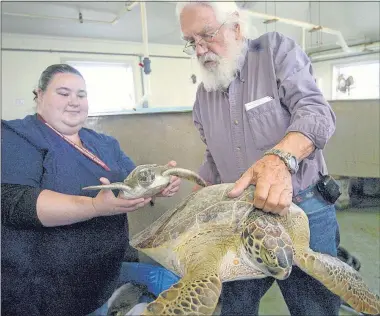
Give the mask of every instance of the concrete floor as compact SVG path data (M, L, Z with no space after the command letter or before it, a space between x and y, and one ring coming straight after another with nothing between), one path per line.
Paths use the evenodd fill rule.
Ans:
M369 287L379 294L380 292L380 208L351 208L337 213L341 236L341 246L345 248L354 256L360 260L361 264L360 272ZM280 291L276 283L271 288L264 296L261 302L259 312L260 315L290 315ZM357 315L348 311L341 310L341 315Z

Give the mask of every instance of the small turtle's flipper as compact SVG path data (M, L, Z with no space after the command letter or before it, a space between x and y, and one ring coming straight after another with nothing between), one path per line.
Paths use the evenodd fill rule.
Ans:
M319 281L329 289L330 291L339 296L354 309L358 312L373 315L380 314L380 297L370 290L363 280L359 273L354 269L342 261L338 258L325 254L318 253L309 249L301 255L297 255L296 259L299 267L305 272Z
M163 176L177 176L177 177L186 179L190 181L194 182L203 187L207 187L207 183L196 173L190 170L181 168L170 168L162 173Z
M167 290L161 293L156 300L150 303L142 315L212 315L217 306L222 287L222 282L217 274L208 274L204 273L198 274L192 274L190 273L176 283Z
M128 196L128 195L132 195L132 191L130 187L121 182L115 182L115 183L99 185L94 186L90 186L82 188L82 190L95 190L108 189L113 190L117 189L122 190L125 195Z

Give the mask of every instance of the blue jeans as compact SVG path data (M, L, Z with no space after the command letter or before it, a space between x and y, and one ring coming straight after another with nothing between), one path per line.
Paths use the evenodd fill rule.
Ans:
M311 277L295 266L293 266L292 272L286 280L276 280L290 312L291 316L322 316L327 315L332 316L339 315L339 310L341 303L341 299L336 295L331 292L318 281ZM293 202L303 209L309 218L310 232L310 247L315 251L332 255L337 257L337 250L340 241L339 228L336 217L336 211L334 205L324 200L313 185L301 192L294 198ZM267 277L263 279L239 281L235 281L224 283L221 296L222 307L221 316L258 315L260 300L272 285L275 279L271 277Z

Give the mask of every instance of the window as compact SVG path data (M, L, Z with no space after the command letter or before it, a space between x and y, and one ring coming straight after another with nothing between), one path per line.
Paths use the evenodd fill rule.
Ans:
M344 99L379 99L379 79L380 63L377 61L369 61L371 62L355 63L340 65L335 65L333 68L333 79L332 98L333 100Z
M127 63L111 62L70 61L64 61L69 64L81 72L86 82L89 106L89 114L90 116L120 113L127 110L132 110L135 106L135 89L132 65Z

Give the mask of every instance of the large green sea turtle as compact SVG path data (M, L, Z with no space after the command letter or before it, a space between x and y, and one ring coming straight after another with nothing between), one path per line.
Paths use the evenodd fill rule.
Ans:
M369 289L358 272L337 258L311 250L309 246L310 236L308 219L303 210L294 204L291 205L288 215L283 217L255 209L251 203L254 192L254 186L250 186L240 197L233 199L226 197L233 184L220 184L205 187L191 194L176 207L162 215L158 220L132 238L130 244L182 278L178 282L160 294L158 298L147 306L143 315L211 315L216 307L221 291L223 282L234 280L262 278L269 276L279 279L286 279L290 274L294 265L319 281L332 292L338 295L356 311L375 315L380 313L380 297Z

